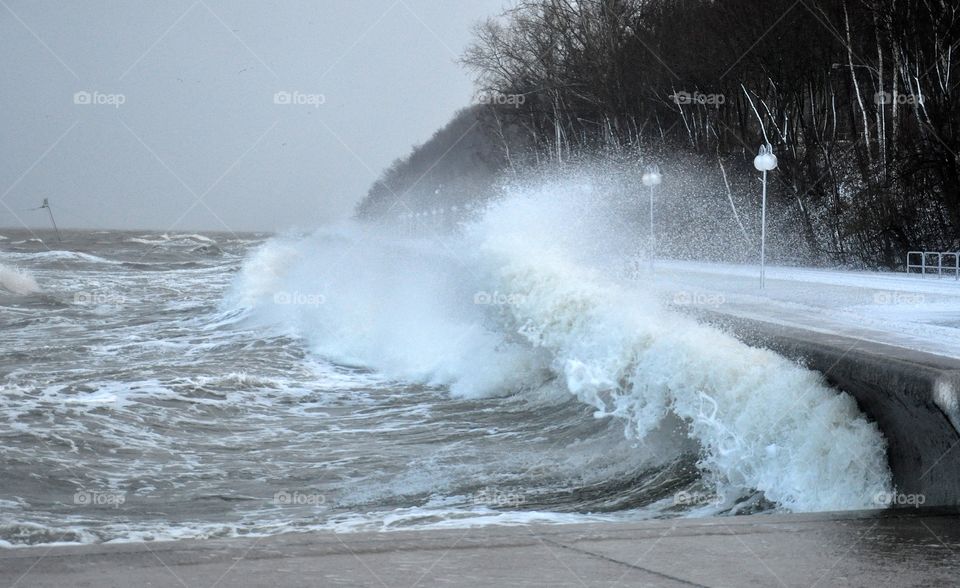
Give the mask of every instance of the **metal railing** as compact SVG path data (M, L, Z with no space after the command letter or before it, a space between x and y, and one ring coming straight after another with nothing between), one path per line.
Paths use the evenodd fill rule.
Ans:
M954 273L955 280L960 280L960 252L940 252L918 251L910 251L907 255L907 272L912 274L914 269L919 270L921 277L925 277L929 273L935 273L939 279L945 271ZM919 263L913 262L919 258ZM945 263L945 261L949 262L952 258L952 263Z

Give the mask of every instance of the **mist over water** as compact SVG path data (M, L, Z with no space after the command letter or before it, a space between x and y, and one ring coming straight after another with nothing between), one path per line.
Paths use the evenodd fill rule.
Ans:
M165 235L107 232L70 234L62 251L14 234L1 241L4 283L0 284L0 345L18 352L0 362L3 479L0 483L0 540L6 545L272 534L316 529L355 530L634 519L786 510L813 511L875 507L874 496L892 489L882 436L858 411L852 399L827 387L820 376L765 350L753 349L666 307L662 286L643 272L642 223L618 213L616 195L583 174L572 180L517 182L459 219L454 231L433 232L410 224L344 224L305 235Z

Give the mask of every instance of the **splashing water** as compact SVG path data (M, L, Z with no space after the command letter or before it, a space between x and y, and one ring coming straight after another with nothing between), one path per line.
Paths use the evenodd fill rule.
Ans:
M18 295L27 295L41 292L41 289L32 275L27 271L0 264L0 289Z
M382 227L343 226L302 239L277 239L267 243L244 265L228 303L250 309L253 320L277 326L302 338L314 354L342 363L371 368L390 377L446 388L457 398L476 398L522 394L544 397L573 396L594 409L594 418L620 421L628 438L643 446L661 434L666 423L680 422L671 433L679 453L682 435L697 442L702 480L729 504L758 492L781 507L795 512L868 508L877 494L891 489L885 442L875 424L866 421L851 398L828 387L821 376L766 350L752 348L719 331L669 311L659 305L655 284L623 280L612 268L621 267L631 248L631 232L610 229L611 215L599 193L588 183L570 187L559 184L512 190L452 237L403 238Z

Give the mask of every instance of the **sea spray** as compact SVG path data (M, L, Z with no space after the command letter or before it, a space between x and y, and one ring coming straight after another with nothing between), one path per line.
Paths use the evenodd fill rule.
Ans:
M389 376L448 388L456 396L473 397L522 393L533 390L572 395L595 410L594 417L620 419L628 437L642 443L661 424L676 418L699 447L699 467L705 482L729 503L759 491L786 510L807 511L870 508L876 495L892 489L885 442L876 425L865 420L850 397L827 386L822 377L766 350L751 348L728 335L661 307L653 281L626 282L613 272L630 254L631 235L608 229L609 212L595 189L557 184L511 191L459 234L433 239L400 239L377 227L347 226L320 232L302 241L271 241L249 262L234 289L234 299L253 306L252 318L278 323L302 336L314 353L339 362L368 367ZM277 305L273 301L278 290L322 295L320 305Z
M647 287L619 283L575 262L585 251L568 232L563 240L549 238L564 210L571 208L583 230L592 228L579 203L573 205L546 193L510 198L492 208L471 234L497 288L517 294L519 302L509 307L513 323L532 345L550 352L552 369L564 377L567 389L582 401L596 407L598 416L617 416L627 421L629 434L641 439L671 411L689 424L689 433L702 447L700 466L724 494L741 494L750 489L762 490L767 498L793 511L868 508L876 494L891 489L891 475L886 463L886 443L875 424L867 422L850 396L829 388L819 374L800 367L770 351L752 348L717 330L659 307ZM601 238L595 226L586 237Z
M19 295L27 295L42 292L40 288L32 274L25 270L0 264L0 291L4 291Z

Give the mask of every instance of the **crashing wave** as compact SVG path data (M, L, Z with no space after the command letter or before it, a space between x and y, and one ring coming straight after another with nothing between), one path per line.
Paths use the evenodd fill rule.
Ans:
M35 279L30 273L25 270L15 268L0 264L0 290L19 295L28 295L38 293L42 291Z
M892 488L885 441L876 425L867 421L850 396L830 388L821 376L766 350L749 347L728 335L670 311L657 303L656 284L626 282L603 269L621 265L616 259L629 236L610 231L589 186L547 186L511 194L459 234L443 241L399 239L380 228L344 226L300 240L272 239L250 258L236 281L230 303L248 309L253 319L277 325L302 337L315 353L345 364L369 367L391 377L448 387L453 395L471 397L525 393L572 395L594 409L594 417L620 419L628 437L642 443L665 422L677 419L699 447L699 467L704 483L730 501L758 492L791 512L871 508L876 495Z

